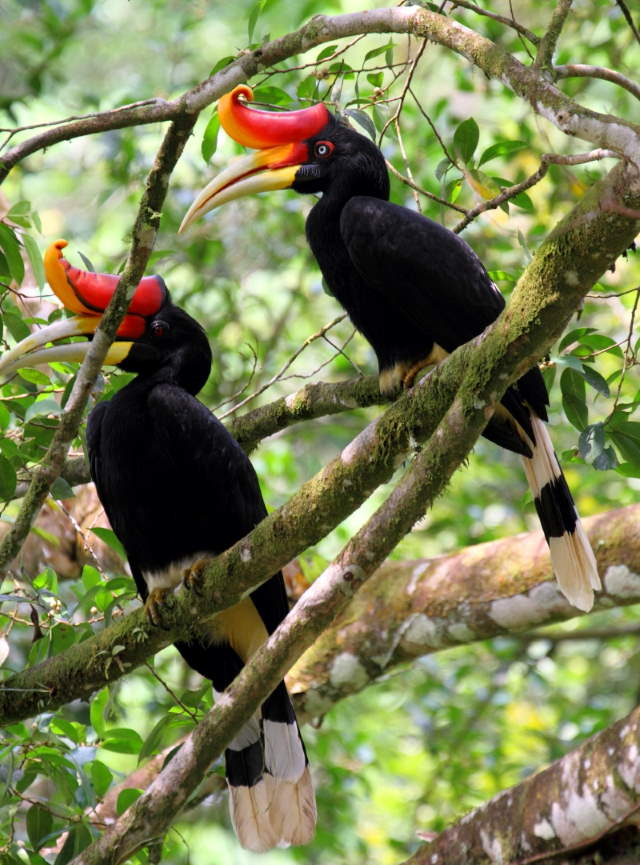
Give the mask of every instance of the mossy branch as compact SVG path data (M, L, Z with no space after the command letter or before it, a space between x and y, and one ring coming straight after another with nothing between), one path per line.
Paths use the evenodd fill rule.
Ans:
M421 846L403 865L432 865L439 862L448 865L494 865L499 862L514 865L598 861L623 864L637 861L635 843L612 844L608 857L600 858L597 845L610 833L622 828L631 816L636 820L640 804L640 780L637 757L640 740L640 708L635 708L629 715L586 741L579 747L521 783L501 793L440 833L434 840ZM583 860L578 853L583 849L590 854Z
M562 595L551 573L548 549L540 530L469 547L450 555L414 561L387 561L352 599L344 611L299 660L287 678L299 719L321 716L338 701L365 688L398 665L426 654L496 636L514 634L581 615ZM640 505L633 505L583 520L603 579L604 591L597 596L596 609L640 603ZM333 676L334 668L343 667L346 658L354 675Z

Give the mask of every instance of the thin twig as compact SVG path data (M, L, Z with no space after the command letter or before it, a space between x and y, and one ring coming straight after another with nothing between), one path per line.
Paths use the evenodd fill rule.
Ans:
M480 214L489 210L494 209L529 188L537 184L546 174L551 164L572 165L577 165L608 158L619 158L619 154L611 150L595 149L586 153L569 155L564 155L548 153L542 155L540 167L529 177L517 184L506 188L493 198L481 203L471 210L467 212L465 217L453 227L454 232L459 233L474 219Z
M286 371L307 347L314 341L323 337L325 333L347 317L345 312L342 315L338 316L331 322L309 337L303 343L285 363L282 368L263 385L251 394L246 397L239 403L235 405L224 413L220 415L220 421L233 414L240 408L260 395L275 383L281 379Z
M570 10L573 0L559 0L552 14L550 23L544 35L539 43L536 57L533 64L533 68L538 68L545 69L551 66L554 53L563 28Z
M515 30L535 45L539 45L540 39L538 36L516 21L513 17L510 19L482 8L466 0L452 0L452 12L457 7L462 7L479 15L487 17L499 22Z
M635 357L632 352L631 343L634 333L635 318L640 300L640 289L636 295L632 309L629 327L627 337L625 341L627 347L625 353L623 368L618 381L618 385L613 405L609 416L611 417L616 410L621 394L622 387L627 371L636 361Z
M415 183L403 175L395 167L391 162L385 160L388 169L391 173L408 186L432 200L442 205L457 211L466 215L467 210L434 194Z
M621 10L628 24L638 43L640 43L640 32L638 28L635 24L632 17L630 12L624 0L616 0L617 4Z
M615 84L623 88L640 100L640 86L635 82L618 72L604 67L585 64L567 64L553 67L553 76L555 79L562 78L583 77L603 79Z

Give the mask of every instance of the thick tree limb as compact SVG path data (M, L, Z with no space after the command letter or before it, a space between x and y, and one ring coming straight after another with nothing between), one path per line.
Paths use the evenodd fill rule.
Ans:
M568 854L601 840L608 832L620 828L640 807L640 772L638 758L640 743L640 707L625 718L590 739L578 748L520 784L502 792L489 802L481 806L441 833L430 843L424 845L402 865L523 865L540 860L548 861L543 854L554 857L554 861L569 862ZM562 850L568 855L555 859Z
M364 688L398 664L451 647L501 635L520 632L580 615L562 596L550 572L549 551L540 530L466 548L457 553L432 559L385 563L349 603L343 613L301 658L288 675L289 688L296 697L296 709L300 718L322 715L337 701ZM604 592L597 595L596 610L640 602L640 505L634 505L584 520L604 584Z

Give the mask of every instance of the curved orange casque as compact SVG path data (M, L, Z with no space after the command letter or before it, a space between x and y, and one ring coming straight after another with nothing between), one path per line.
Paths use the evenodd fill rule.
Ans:
M44 255L45 274L49 285L68 310L81 315L101 315L105 310L118 284L120 277L116 275L92 273L73 267L63 256L62 250L68 245L67 240L59 239L49 246ZM117 335L133 338L143 335L145 328L144 317L156 314L167 300L168 294L164 281L158 276L148 276L140 281L129 305L128 312L118 330Z
M242 145L256 149L261 149L277 145L302 141L320 131L329 120L330 114L325 105L321 103L303 109L279 112L250 109L238 97L243 96L248 101L253 101L253 91L248 85L239 85L221 98L218 103L218 112L221 126L232 138Z

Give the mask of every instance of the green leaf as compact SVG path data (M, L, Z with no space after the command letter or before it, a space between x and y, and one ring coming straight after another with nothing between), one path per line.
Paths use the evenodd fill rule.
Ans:
M271 85L262 85L254 90L254 101L275 105L281 105L288 106L291 102L291 97L284 89Z
M50 386L50 377L39 370L25 367L21 370L20 375L23 380L39 386Z
M102 527L94 527L91 531L102 541L119 555L123 560L127 560L127 555L123 546L115 534L111 529Z
M591 457L593 461L603 452L605 445L605 431L603 422L598 423L586 426L579 436L579 450L580 454L585 460Z
M376 135L375 127L370 117L365 112L355 109L346 109L344 114L353 119L358 125L364 129L371 139L375 141Z
M627 421L619 424L612 428L608 425L607 430L608 436L622 456L626 461L640 467L640 422Z
M93 728L99 736L105 735L105 710L109 701L109 691L106 686L96 694L90 701L90 720Z
M378 88L382 85L383 79L383 72L379 71L374 73L370 73L366 76L369 83L374 87Z
M580 343L583 337L595 332L595 328L582 327L573 329L563 337L558 346L558 352L562 352L565 348L574 342Z
M65 736L75 743L81 742L84 734L84 728L82 724L72 722L64 718L58 716L54 716L50 723L50 730L57 735Z
M127 728L114 728L107 731L104 739L101 743L101 747L106 750L127 754L138 754L143 744L141 737L135 730Z
M626 477L640 478L640 465L632 463L623 463L615 466L617 472L621 475Z
M236 59L232 56L225 56L219 60L209 72L209 77L213 76L219 71L227 66L231 63Z
M512 198L511 197L510 202L516 205L522 209L529 213L533 213L535 209L533 202L530 197L526 192L521 192Z
M122 790L118 796L116 806L117 814L120 815L125 811L139 798L143 791L132 787Z
M36 851L40 849L46 837L52 832L53 820L51 813L39 804L34 804L28 811L26 817L27 833L30 841L33 847Z
M365 55L363 63L380 56L384 54L388 51L389 47L393 48L393 43L394 42L390 41L384 45L378 47L370 50Z
M582 367L582 371L585 379L597 392L606 397L610 395L609 385L602 375L593 368L583 363Z
M45 281L45 275L43 259L36 241L32 236L25 234L22 238L23 243L29 259L36 282L40 290L44 289Z
M113 780L113 775L106 765L101 760L93 760L90 769L92 784L98 798L102 798L109 788Z
M479 138L479 128L474 118L470 117L458 125L453 138L454 147L464 162L470 161L477 146Z
M63 500L75 497L75 494L69 483L63 477L58 477L51 486L50 491L51 495L57 500Z
M572 368L567 368L563 370L560 380L563 407L568 419L578 430L582 431L588 422L588 412L586 404L586 390L584 378Z
M55 860L53 865L66 865L76 856L90 844L93 839L90 831L86 825L80 823L72 826L62 849Z
M217 143L220 124L219 117L216 111L211 117L205 129L202 140L201 147L201 153L204 160L208 162L217 149Z
M36 589L46 589L56 595L58 591L58 584L56 572L51 568L47 567L33 579L33 587Z
M54 398L45 396L37 399L27 408L24 418L25 424L29 421L36 417L47 416L51 415L58 416L60 413L60 406Z
M297 88L297 95L299 99L305 100L314 98L316 94L318 86L318 80L315 76L311 75L301 81Z
M16 489L17 483L17 474L11 462L4 456L0 454L0 499L7 501L12 499Z
M258 18L263 9L266 4L267 0L257 0L257 1L252 8L248 20L248 40L250 44L253 40L253 37Z
M76 632L73 626L67 624L63 622L54 626L50 633L50 655L56 655L67 649L76 642Z
M0 221L0 245L5 255L9 271L7 275L11 277L16 283L21 284L24 277L24 264L21 256L20 245L16 236L15 232L4 223Z
M500 156L510 155L528 146L526 142L522 141L505 141L498 141L484 150L478 163L479 167L490 160Z
M339 45L330 45L324 47L317 56L316 61L319 62L325 59L333 54L337 49Z
M612 469L617 467L618 461L614 449L608 445L596 459L594 459L592 465L598 470L603 471Z
M5 307L3 310L3 319L11 335L17 342L30 335L30 331L23 318L14 307Z
M175 717L170 714L164 714L153 728L145 740L138 757L139 762L159 751L169 741L165 735L176 726L181 726L183 722L176 721Z

